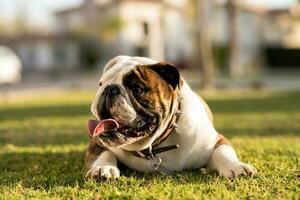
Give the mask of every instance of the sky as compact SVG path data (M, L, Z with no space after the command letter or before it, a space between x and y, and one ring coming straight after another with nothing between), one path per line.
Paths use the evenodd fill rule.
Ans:
M25 17L27 22L33 26L37 26L41 27L50 28L54 25L54 17L53 13L56 11L80 5L84 0L0 0L0 20L5 21L10 21L14 20L14 18L18 13L22 12Z
M55 11L80 5L84 0L0 0L0 20L8 21L12 21L17 14L21 11L25 17L28 23L34 26L44 27L49 29L53 28L54 24L54 16L53 14ZM285 7L292 4L296 2L296 0L244 0L253 3L262 4L266 6L274 8L278 8Z

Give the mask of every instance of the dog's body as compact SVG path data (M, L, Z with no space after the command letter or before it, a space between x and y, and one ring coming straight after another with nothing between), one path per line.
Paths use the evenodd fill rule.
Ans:
M101 120L98 125L99 135L93 135L95 128L91 128L92 136L86 159L86 177L97 179L101 177L112 178L118 178L120 173L117 167L117 159L131 168L141 171L150 172L158 170L170 172L207 167L217 170L222 177L235 178L242 174L253 175L256 171L254 167L239 161L233 149L222 135L218 134L213 125L212 114L205 102L191 90L187 83L181 78L176 68L170 64L157 62L148 58L119 56L109 62L104 69L104 73L100 80L101 86L92 105L92 112L97 120ZM136 156L134 152L139 152L150 147L158 141L169 129L169 133L155 148L178 145L178 149L161 152L155 158ZM151 123L144 119L145 112L154 117L152 131L145 130L138 134L132 130L134 137L126 132L119 131L119 123L132 129L141 129ZM136 83L145 85L146 91L139 90L135 93ZM158 167L153 167L149 161L154 161L157 157L161 162ZM117 85L114 92L110 92L112 83ZM102 127L113 126L114 131ZM138 123L143 123L140 127L136 128ZM110 101L117 95L117 100Z

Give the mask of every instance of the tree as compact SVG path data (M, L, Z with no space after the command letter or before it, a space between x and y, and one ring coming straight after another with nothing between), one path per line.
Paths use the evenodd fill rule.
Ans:
M229 64L230 74L232 78L237 78L242 76L243 74L243 70L241 65L240 67L240 50L239 46L238 21L238 6L236 0L227 0L226 8L227 10L228 17L229 37L228 46L229 44Z
M199 36L200 58L201 65L202 69L202 80L201 82L202 88L209 89L211 89L215 87L214 77L215 69L214 71L215 67L213 56L212 34L211 30L210 13L211 9L210 0L196 0L196 13L198 24L199 30L198 34Z

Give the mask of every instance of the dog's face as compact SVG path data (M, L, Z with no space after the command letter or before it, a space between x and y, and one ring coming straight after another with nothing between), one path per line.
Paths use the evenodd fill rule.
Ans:
M124 61L123 59L108 63L100 80L100 86L92 105L91 110L93 114L99 122L93 126L97 128L96 129L94 137L98 137L102 144L107 147L121 147L128 150L140 150L146 147L154 141L163 132L175 110L177 103L178 92L181 86L181 81L179 72L173 65L166 63L154 63L149 61L150 64L136 60Z

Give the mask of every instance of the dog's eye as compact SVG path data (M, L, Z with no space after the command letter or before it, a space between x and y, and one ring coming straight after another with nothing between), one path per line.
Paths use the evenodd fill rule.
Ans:
M148 92L150 90L148 88L140 86L140 85L137 84L132 87L132 91L133 93L138 95L144 93L144 92Z
M140 86L136 85L132 88L132 92L136 94L139 94L143 92L142 88Z
M100 80L98 84L99 86L100 88L102 86L102 82Z

